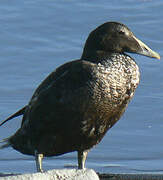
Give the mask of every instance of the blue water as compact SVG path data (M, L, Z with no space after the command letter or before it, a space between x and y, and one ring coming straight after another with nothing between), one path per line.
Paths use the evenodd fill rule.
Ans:
M22 107L27 104L35 89L46 76L58 66L70 60L80 58L85 41L89 33L97 26L107 21L118 21L127 25L136 35L140 39L163 56L163 0L117 0L111 1L105 0L101 1L97 0L92 1L84 0L57 0L27 0L1 0L0 3L0 98L0 120L4 119ZM141 81L135 95L126 112L119 122L109 131L100 144L95 147L88 155L86 166L101 172L120 173L118 172L129 173L133 172L138 173L163 173L163 86L163 61L152 59L142 56L130 54L136 59L141 71ZM14 172L18 173L29 172L35 172L35 165L33 157L23 155L10 148L0 151L0 172ZM44 159L43 166L45 170L56 168L67 168L76 167L77 163L76 157L76 153L70 153L62 156ZM0 128L0 139L7 137L14 133L21 123L21 119L18 118L11 121Z

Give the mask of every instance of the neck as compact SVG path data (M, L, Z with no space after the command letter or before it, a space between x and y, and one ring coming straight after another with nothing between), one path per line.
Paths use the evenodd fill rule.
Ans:
M82 60L86 60L92 62L96 62L96 63L110 59L110 56L113 54L118 54L113 52L99 51L95 51L91 52L89 51L88 53L84 51L83 52L83 53L81 57Z

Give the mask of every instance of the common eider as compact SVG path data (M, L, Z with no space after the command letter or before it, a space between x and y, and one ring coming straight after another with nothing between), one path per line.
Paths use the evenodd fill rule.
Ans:
M160 59L159 54L153 51L133 34L126 25L116 22L106 22L98 27L90 33L86 41L82 55L80 59L68 62L59 67L46 78L39 86L34 93L28 105L27 105L3 122L6 122L16 116L23 115L21 126L12 136L4 140L1 149L10 146L21 153L35 156L37 171L42 173L42 158L45 156L57 156L66 153L77 151L78 155L78 168L82 170L85 166L85 161L89 150L101 141L105 134L121 117L134 94L139 82L139 70L138 66L133 58L129 56L126 52L139 54L155 58Z

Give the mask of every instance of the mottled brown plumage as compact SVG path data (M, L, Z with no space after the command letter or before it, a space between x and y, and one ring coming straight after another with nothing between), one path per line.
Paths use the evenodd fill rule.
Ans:
M135 61L128 55L124 52L129 52L136 53L152 57L159 58L159 55L153 51L134 36L132 32L124 25L116 22L108 22L98 27L98 28L91 32L86 42L81 59L69 62L59 67L46 78L36 90L28 105L16 114L17 115L24 114L21 126L16 133L7 140L7 144L22 153L36 156L37 170L42 171L41 162L42 156L55 156L74 151L78 151L78 160L79 168L84 168L84 164L88 150L100 142L105 134L120 118L134 94L139 82L139 69ZM14 115L10 117L15 117L15 114Z

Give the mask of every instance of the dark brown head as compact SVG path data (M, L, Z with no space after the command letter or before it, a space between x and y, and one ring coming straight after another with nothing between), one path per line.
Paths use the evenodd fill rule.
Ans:
M123 24L116 22L107 22L98 27L93 31L90 34L85 44L85 45L82 57L91 56L89 55L93 54L98 51L111 52L118 53L122 53L126 52L135 53L155 58L160 59L160 58L159 54L153 51L146 45L141 41L135 37L128 27Z

